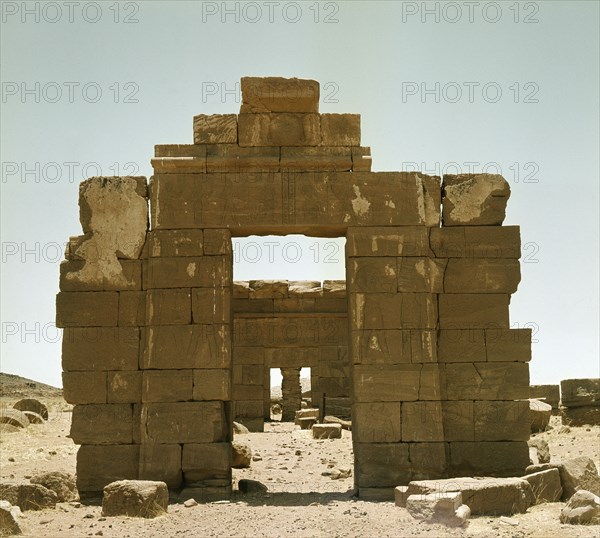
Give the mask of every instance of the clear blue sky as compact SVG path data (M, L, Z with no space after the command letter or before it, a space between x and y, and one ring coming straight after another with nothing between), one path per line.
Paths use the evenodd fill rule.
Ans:
M513 327L537 327L531 367L532 383L557 383L563 378L599 376L598 319L599 61L598 1L486 2L346 2L160 2L82 2L71 8L64 2L3 2L2 7L1 48L2 108L1 112L2 370L60 385L60 336L52 326L62 246L70 235L79 235L77 197L78 183L87 176L135 173L150 176L153 145L161 143L192 143L192 115L239 111L236 86L241 76L296 76L320 80L322 91L321 111L362 113L363 144L373 147L374 170L422 169L431 173L500 169L513 188L506 223L521 225L524 254L521 286L510 304ZM235 278L344 279L343 246L303 238L300 257L294 264L285 261L298 255L289 238L275 238L272 263L268 258L268 246L259 240L262 259L255 262L256 247L239 244ZM323 263L326 254L337 263Z

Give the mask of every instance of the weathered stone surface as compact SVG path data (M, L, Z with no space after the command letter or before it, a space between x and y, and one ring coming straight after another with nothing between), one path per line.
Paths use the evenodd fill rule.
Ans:
M209 324L213 323L218 324L229 323L231 320L231 292L229 288L201 288L192 290L192 323Z
M493 442L449 442L449 448L450 452L449 465L450 476L463 476L467 475L478 476L489 474L493 476L502 477L520 476L524 474L525 469L529 464L529 454L527 442L508 441L504 442L497 441Z
M383 257L367 257L363 258L354 258L349 261L347 270L348 278L348 288L354 292L382 292L395 293L398 289L396 259Z
M280 172L280 147L242 147L232 144L219 144L207 146L207 156L206 165L208 173L223 172L245 172L249 171L262 172Z
M346 297L346 280L323 280L323 295L326 297Z
M600 406L595 405L591 406L565 407L560 408L561 421L564 425L573 426L600 425Z
M229 256L203 256L201 257L172 257L150 258L147 262L144 273L144 280L146 289L159 288L179 288L202 287L210 288L228 286L231 280L231 261Z
M592 524L590 525L600 524L600 497L588 491L580 490L575 493L569 500L566 506L561 510L560 519L561 523L566 524Z
M99 492L108 484L117 480L128 479L138 479L139 445L106 445L102 446L92 445L84 445L79 448L77 455L77 489L81 492Z
M530 385L530 398L535 399L542 401L547 404L551 405L553 410L557 410L559 406L560 398L560 385Z
M41 416L44 420L48 420L49 415L47 406L45 404L34 398L23 398L16 402L13 406L14 409L24 412L28 411L36 413Z
M78 275L85 269L87 273L91 274L90 266L97 262L88 262L81 260L69 260L61 262L60 267L60 278L59 289L66 292L91 291L141 290L142 263L141 260L130 260L120 259L115 262L119 265L121 273L118 279L111 274L107 275L99 271L90 278L82 280L72 275ZM87 262L88 268L84 269Z
M531 361L531 347L532 329L509 329L494 327L485 330L486 357L488 361L509 362L513 361L526 362Z
M186 325L191 323L191 295L189 289L153 289L148 291L145 302L146 310L146 319L148 325Z
M394 365L390 366L372 365L358 365L353 368L354 386L354 393L356 402L385 402L414 401L422 398L426 394L420 394L422 379L422 365ZM434 373L427 372L423 377L427 379L426 386L436 381Z
M531 432L534 433L543 431L547 428L552 412L552 407L548 404L536 399L530 399L529 401Z
M128 444L133 442L133 421L132 406L128 404L92 404L88 405L76 405L73 409L70 436L76 444L99 445L105 445Z
M231 378L230 371L226 369L196 369L194 373L193 400L199 401L220 400L227 401L231 399Z
M233 428L234 434L238 435L242 435L250 433L247 427L240 423L234 421L233 424Z
M509 363L494 362L496 363L448 363L444 365L446 391L445 396L448 400L509 400L524 399L524 395L528 393L529 385L529 370L527 364L517 362Z
M148 233L148 252L150 257L176 257L180 256L193 257L203 255L204 233L202 230L153 230Z
M234 441L231 445L232 451L232 459L231 466L238 469L241 468L249 468L251 464L252 458L252 450L247 444Z
M311 427L312 431L313 438L318 439L334 439L342 437L342 428L340 424L315 424Z
M402 256L407 257L428 256L432 254L429 245L429 230L422 226L382 227L352 227L348 228L346 250L348 256ZM438 229L432 228L431 233Z
M162 145L155 145L155 157L169 157L173 158L182 157L189 157L202 158L206 157L206 146L197 144L164 144Z
M194 144L236 144L238 140L238 123L236 114L219 114L207 115L202 114L194 116L193 122L194 132Z
M443 493L460 492L462 496L462 502L470 506L472 515L508 515L525 512L535 501L530 485L526 480L519 478L501 478L475 477L473 478L456 478L440 480L427 480L410 482L406 494L408 499L412 495L425 495L435 493Z
M190 401L192 398L193 386L193 374L191 369L181 370L164 370L148 370L143 372L142 383L142 402L167 402Z
M445 329L503 328L509 328L508 308L509 302L509 295L505 294L441 294L439 298L439 320L440 328Z
M564 461L559 467L563 489L563 500L567 500L578 490L587 490L596 495L600 495L600 477L595 464L590 458L583 456Z
M250 289L249 285L249 281L234 281L233 284L232 291L233 295L233 299L248 299L249 297Z
M124 371L120 372L108 372L107 377L107 403L134 403L141 402L142 394L142 371Z
M140 480L123 480L111 483L105 486L102 504L102 516L122 516L151 518L167 513L169 495L167 486L164 482Z
M139 480L147 480L160 481L166 483L169 488L177 488L181 486L182 480L181 461L182 463L182 449L180 444L160 444L152 442L146 442L149 440L144 438L144 443L140 446L139 475Z
M399 484L407 484L411 478L411 465L408 453L408 443L356 443L355 448L355 463L357 480L361 493L364 488L389 488L388 495L393 495L393 489Z
M146 291L121 291L119 294L118 319L118 325L125 327L138 327L146 325Z
M439 330L437 336L437 354L439 362L483 362L487 360L487 351L485 337L485 331L482 329L451 329L449 330Z
M105 291L101 292L61 292L56 295L56 307L57 311L56 320L56 326L61 328L72 327L98 327L117 326L118 322L118 293L111 291Z
M535 504L539 504L547 502L558 502L561 500L562 492L562 486L558 469L550 469L526 475L523 477L531 486L532 491L535 498Z
M48 508L54 508L58 501L58 497L56 493L40 484L34 484L23 483L19 484L0 484L0 500L7 501L13 506L18 506L22 511L31 510L42 510Z
M452 227L432 228L430 234L431 248L437 257L448 258L506 258L519 259L521 255L520 226L503 226L499 227L479 226L454 226Z
M327 146L360 146L360 114L321 114L320 118L321 128L322 145Z
M505 209L510 193L510 187L507 181L500 175L486 174L462 174L460 175L445 175L443 179L443 213L442 217L444 226L485 225L501 225L505 216Z
M68 473L56 471L34 475L29 481L33 484L39 484L52 491L57 495L58 502L66 502L73 501L78 499L78 495L74 476Z
M68 403L77 404L98 404L107 403L107 373L102 371L87 371L71 372L65 371L62 373L63 387L63 397Z
M360 147L356 146L351 148L352 150L352 167L353 171L365 171L370 172L372 167L371 147Z
M410 402L402 404L402 441L409 442L441 442L445 440L443 428L442 407L442 402L422 402Z
M600 378L595 378L591 379L567 379L561 381L561 404L566 407L593 406L600 407Z
M535 449L536 455L538 462L542 464L550 462L550 452L548 443L543 439L539 437L533 437L528 440L528 446Z
M280 168L282 172L295 171L313 171L317 172L336 171L342 172L353 170L352 157L352 152L350 147L336 146L320 146L316 147L281 147L281 157Z
M527 441L530 435L529 414L529 409L528 402L524 401L474 401L474 429L475 441Z
M516 291L521 278L519 261L511 259L453 258L448 261L444 275L443 288L445 293L505 293L512 294Z
M251 280L249 283L249 295L250 299L273 298L284 298L288 296L288 281L272 280Z
M307 79L272 77L241 77L242 105L240 110L242 114L250 113L287 112L314 113L318 112L320 91L319 83L314 80Z
M470 508L466 505L462 505L462 496L460 492L444 493L435 493L420 495L409 495L406 501L406 507L410 514L416 519L429 523L441 524L452 527L460 527L466 524L471 512Z
M0 500L0 528L5 535L19 535L23 533L20 525L21 511L19 507L13 505L7 501L3 500Z
M204 443L200 444L184 444L183 451L182 467L186 484L201 484L210 485L210 480L224 480L230 482L231 472L232 449L230 443Z
M240 479L238 483L238 487L240 492L247 494L258 493L267 493L268 490L267 486L258 481L249 479Z
M353 364L395 364L428 363L437 362L436 357L437 353L436 344L436 332L432 330L379 330L374 329L370 330L356 330L352 331L353 351Z
M353 293L350 297L351 313L353 326L357 329L432 329L437 327L437 304L436 295L423 293Z
M151 164L155 173L168 174L191 173L198 173L202 174L206 173L206 157L202 157L198 158L194 157L163 157L159 158L151 158Z
M241 114L238 119L239 146L317 146L321 144L321 126L318 114L304 113L259 113L255 114Z

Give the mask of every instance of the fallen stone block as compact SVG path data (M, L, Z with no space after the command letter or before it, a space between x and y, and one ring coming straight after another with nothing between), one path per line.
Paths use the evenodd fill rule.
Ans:
M591 492L595 495L600 495L600 477L598 474L598 470L592 459L588 457L582 456L562 462L559 468L563 490L563 500L567 500L578 490L586 490Z
M559 411L561 416L561 420L564 425L573 426L600 425L600 406L595 405L591 406L565 407L561 407Z
M239 435L246 434L250 433L247 427L240 423L234 421L233 424L233 428L234 434Z
M257 493L266 493L268 490L267 486L256 480L246 479L240 479L238 483L238 488L240 492L248 494Z
M249 298L253 299L270 298L268 299L279 298L284 298L288 296L288 281L270 280L251 280L249 283Z
M548 444L544 439L534 437L529 439L528 444L529 447L535 449L538 462L541 464L550 462L550 452Z
M560 519L561 523L572 524L589 524L591 525L600 524L600 498L589 491L583 490L579 490L570 498L566 506L561 510Z
M314 424L312 430L313 438L318 439L333 439L342 437L342 426L339 424Z
M320 410L317 408L306 408L295 411L295 419L294 421L296 425L302 425L302 419L312 419L316 422L319 418Z
M232 451L232 458L231 467L238 469L245 468L249 468L251 464L252 458L252 450L247 444L234 441L231 443Z
M408 486L399 486L394 489L394 495L395 505L399 507L406 507L406 503L409 496L408 491Z
M591 378L589 379L570 379L562 380L560 384L561 388L561 405L567 407L589 406L591 405L600 406L600 378Z
M22 530L20 524L21 510L16 506L11 505L8 501L2 500L0 502L0 533L3 535L22 535Z
M48 411L47 406L38 400L34 399L27 398L20 400L13 405L13 408L20 411L30 411L42 416L43 420L48 420Z
M122 516L151 518L167 513L169 496L167 485L163 482L132 480L120 480L107 485L104 489L102 504L102 516Z
M553 411L558 410L560 399L560 385L530 385L530 398L532 398L543 401L545 403L551 405Z
M11 505L18 506L22 511L31 510L41 510L47 508L54 508L58 501L58 497L55 492L39 484L0 484L0 500L8 501Z
M326 424L340 424L343 430L344 429L350 431L352 430L352 423L350 420L346 420L333 416L329 415L324 417L323 422Z
M552 412L552 407L551 405L536 399L529 399L529 413L531 425L531 432L533 433L545 431L549 423Z
M532 491L535 498L535 504L540 504L546 502L560 502L563 490L558 469L548 469L539 472L526 475L523 477L531 486Z
M303 430L309 430L316 424L318 419L314 417L303 417L299 418L295 418L295 424L301 426L299 427Z
M409 495L406 502L406 507L410 514L416 519L421 520L427 523L435 523L455 527L461 526L465 525L470 514L470 510L468 506L462 504L462 496L460 492L455 492L451 493L435 493L420 495Z
M35 475L29 480L33 484L39 484L52 491L57 495L58 502L65 502L76 501L78 498L75 477L68 473L57 471L44 473Z
M413 481L409 483L406 493L399 493L396 501L402 501L403 496L418 495L424 495L432 493L445 493L460 492L462 496L462 502L469 506L473 515L509 515L523 512L535 502L535 498L528 482L521 478L507 478L476 477L472 478L458 478L434 480Z

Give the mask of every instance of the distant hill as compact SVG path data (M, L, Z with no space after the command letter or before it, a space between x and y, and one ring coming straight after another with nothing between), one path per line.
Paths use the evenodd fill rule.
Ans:
M39 398L62 397L62 389L57 388L46 384L16 375L0 372L0 397L5 398Z

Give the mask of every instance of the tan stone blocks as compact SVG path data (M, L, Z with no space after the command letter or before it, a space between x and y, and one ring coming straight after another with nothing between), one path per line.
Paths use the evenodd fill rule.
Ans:
M194 144L236 144L238 141L238 123L236 114L219 114L207 115L202 114L194 116L193 122L194 132Z
M381 330L374 329L370 330L352 330L353 352L353 364L403 364L437 362L436 335L435 330Z
M320 90L318 81L307 79L272 77L241 77L242 104L240 113L290 112L307 113L318 112Z
M529 371L527 363L515 362L489 362L487 363L448 363L443 366L445 374L445 390L444 399L453 400L511 400L528 398L529 390Z
M75 404L101 404L107 402L107 373L102 371L79 371L71 372L65 371L62 373L63 387L63 397L68 403Z
M346 280L324 280L322 285L324 298L339 298L346 297Z
M92 327L88 328L68 328L63 332L62 347L62 363L64 371L87 371L92 370L96 371L117 370L137 370L139 358L140 338L140 330L136 328L123 327L119 328L114 327Z
M531 329L507 329L493 328L491 329L460 329L440 330L438 334L438 362L472 362L495 361L508 362L517 361L526 362L531 359Z
M397 276L396 258L384 257L367 257L365 258L353 258L348 261L348 288L353 292L382 292L395 293L398 287Z
M263 385L264 381L264 367L261 365L234 365L233 372L233 384L256 385Z
M190 289L152 289L147 291L146 304L146 325L186 325L191 323L192 313L192 303Z
M191 157L201 159L206 157L206 145L194 144L169 144L167 145L155 145L155 157L159 158L164 157L170 158Z
M180 256L189 257L203 256L204 233L203 230L153 230L148 233L148 237L147 241L149 246L148 252L150 257L178 257Z
M183 173L206 174L206 158L204 157L199 158L193 157L179 157L177 158L166 157L162 158L154 158L150 160L155 174L178 174Z
M305 347L303 346L299 348L287 347L264 348L264 364L270 368L275 367L281 368L284 367L292 368L301 365L307 367L314 367L318 364L320 348L316 347Z
M436 295L424 293L352 293L350 298L352 322L355 329L427 329L436 328L438 320Z
M445 440L444 435L442 411L442 403L431 401L420 401L416 402L402 403L402 441L419 442L440 442Z
M400 484L406 484L410 481L412 465L409 459L408 443L356 443L355 448L355 463L358 486L363 487L393 488Z
M128 404L91 404L87 405L76 405L73 409L70 435L74 443L95 445L110 444L129 444L133 442L133 423L132 406Z
M216 480L231 480L231 443L187 443L183 445L182 462L182 468L186 484Z
M256 347L254 346L248 347L240 345L235 345L233 348L233 362L235 365L252 364L265 364L265 350L261 347Z
M233 281L233 288L232 286L233 294L233 299L248 299L250 290L248 281Z
M144 406L143 415L145 419L145 428L147 436L155 442L164 444L173 443L210 443L222 441L226 438L228 427L222 402L204 402L151 403Z
M257 400L262 399L263 395L263 386L237 384L233 386L233 400Z
M116 371L112 372L108 372L107 387L107 397L108 403L137 403L142 401L142 371Z
M337 171L341 172L353 170L352 151L350 147L336 146L320 146L316 147L281 147L281 157L280 168L282 172L293 171L301 171L305 172L310 171L322 172L327 171Z
M166 483L169 488L177 488L181 485L182 479L182 447L178 444L168 444L146 443L141 445L140 449L139 466L139 480L145 480L162 481Z
M409 450L409 456L411 464L411 480L443 478L447 475L448 459L448 443L440 442L417 442L408 444Z
M314 300L314 311L320 313L348 313L348 303L346 297L334 297L326 296L324 297L316 297Z
M82 260L62 261L60 265L60 290L65 292L92 291L135 290L141 290L142 278L142 267L141 260L125 260L123 259L116 262L120 265L121 271L120 275L106 274L100 270L99 260ZM99 277L90 278L82 276L86 265L88 266L87 270L93 271Z
M451 476L492 476L503 477L522 476L529 463L529 450L526 442L449 442L450 455L449 464L449 471Z
M444 329L509 328L509 294L489 294L443 294L439 296L439 322L440 328Z
M206 229L204 232L204 254L212 256L215 255L231 255L232 253L231 232L227 229Z
M316 146L321 145L321 122L318 114L306 113L259 113L255 114L241 114L238 118L238 134L240 146ZM339 145L337 144L325 144L329 145Z
M230 322L232 313L231 292L229 288L196 288L192 290L191 298L193 323L208 324L212 323L221 324Z
M449 293L505 293L510 294L516 291L521 278L519 261L511 259L455 258L448 260L444 283L444 292Z
M447 441L475 441L474 425L475 423L474 414L474 401L442 401L443 426L445 439Z
M355 147L357 146L351 148L352 152L352 167L353 171L363 171L370 172L372 166L371 147Z
M199 368L228 368L230 364L230 331L228 325L174 325L170 326L158 326L145 328L144 347L141 362L142 369L176 369Z
M61 292L56 295L56 307L57 311L56 320L56 326L61 328L72 327L103 327L116 326L118 322L118 307L119 293L111 291L104 291L100 292Z
M531 345L532 329L504 329L492 328L485 331L487 355L487 361L500 361L504 362L515 361L521 361L526 362L531 360Z
M401 441L401 404L398 402L379 402L375 403L355 403L353 407L353 436L355 442L366 443L393 443Z
M355 402L386 402L413 401L419 399L419 388L421 380L421 365L407 365L377 366L356 365L353 369L353 377Z
M106 485L117 480L130 479L134 480L138 478L139 454L140 446L131 444L121 445L85 445L80 447L77 453L77 487L80 492L101 492Z
M264 172L279 172L280 168L280 147L241 147L237 145L229 144L220 144L218 145L209 145L207 148L206 164L208 173L223 172L243 172L247 171Z
M216 400L227 401L231 400L231 371L228 369L199 369L193 371L193 399L197 401L205 401Z
M519 259L521 254L520 226L457 226L453 227L432 228L430 232L431 247L437 257L448 258L506 258Z
M321 131L322 145L327 146L360 146L360 114L321 114L320 118L321 122Z
M250 300L246 299L233 299L232 304L233 313L255 313L272 314L275 312L274 299L254 299Z
M531 420L529 414L529 401L474 401L474 441L527 441L530 435L531 427Z
M263 399L259 400L235 400L234 407L234 413L236 417L261 417L263 414Z
M393 257L404 256L408 257L429 256L433 254L429 246L429 229L423 226L374 227L348 227L346 250L348 256L368 256ZM431 228L432 233L438 228Z
M118 325L126 327L138 327L146 325L146 291L123 291L119 293L118 318Z
M311 312L315 312L315 298L309 298L289 297L291 298L275 299L273 301L273 313L292 313Z
M147 370L143 372L142 385L142 402L146 403L155 402L170 402L191 401L193 392L193 375L191 369L181 370Z
M146 289L161 288L220 287L229 285L231 278L231 259L227 256L205 256L201 257L171 257L151 258L147 260L147 270L143 275Z
M288 281L272 280L251 280L249 283L249 299L265 299L284 298L288 296Z

